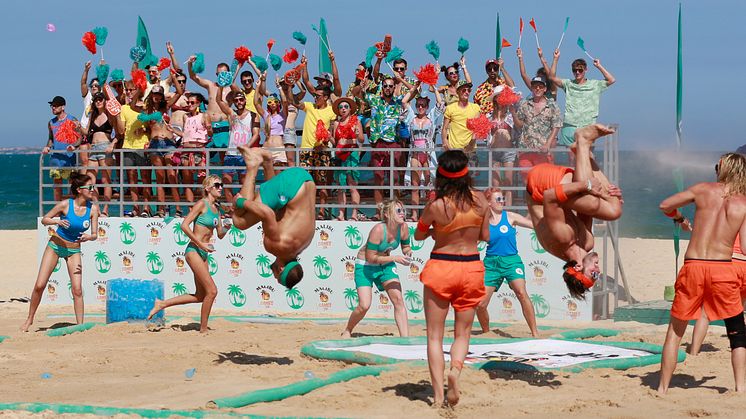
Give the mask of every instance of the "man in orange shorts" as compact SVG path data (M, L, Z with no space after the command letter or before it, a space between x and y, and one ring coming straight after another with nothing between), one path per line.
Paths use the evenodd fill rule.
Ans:
M710 183L699 183L664 200L660 205L661 210L688 231L693 231L685 256L685 262L677 277L670 321L663 349L658 393L666 394L677 363L678 348L690 320L699 319L703 309L710 320L724 319L727 334L731 348L731 359L734 372L736 392L746 391L746 326L744 322L743 307L739 292L742 284L731 261L734 240L739 232L741 238L746 237L746 158L739 154L729 153L722 156L716 168L719 181ZM678 208L691 203L696 205L694 228L690 227L688 220L682 216Z
M527 192L526 197L531 218L540 244L551 254L567 262L563 277L572 296L576 298L583 298L585 291L591 288L599 271L597 264L598 256L590 252L594 247L594 238L592 232L592 224L593 218L611 221L620 218L622 211L621 190L610 183L606 177L598 168L592 158L591 148L595 140L614 131L604 125L594 124L576 130L575 137L576 169L546 163L537 165L529 171L526 181Z

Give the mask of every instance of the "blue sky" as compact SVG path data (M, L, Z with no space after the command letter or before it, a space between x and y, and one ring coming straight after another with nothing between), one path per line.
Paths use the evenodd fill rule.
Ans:
M602 97L600 121L620 123L621 146L626 149L674 149L675 140L674 121L677 1L577 1L545 2L531 1L495 2L463 0L449 3L431 2L426 11L419 2L381 1L361 11L359 2L316 1L250 2L223 1L220 10L204 2L145 2L61 2L43 1L4 2L0 30L4 42L5 64L0 69L5 99L0 102L0 113L5 123L0 146L42 146L46 138L46 122L51 116L47 103L55 94L67 97L69 113L79 117L82 108L78 85L84 61L94 58L81 46L81 35L96 26L107 26L110 32L103 52L111 68L129 69L128 49L134 44L138 14L145 20L156 55L166 56L165 41L173 41L180 62L196 51L205 53L208 74L212 74L216 62L231 60L234 47L244 44L254 51L265 51L268 38L276 39L275 52L299 46L290 35L297 29L308 35L307 54L311 59L312 74L317 67L318 43L310 25L322 17L326 18L331 46L337 57L344 86L352 80L354 66L364 58L366 48L391 33L395 45L404 50L412 70L430 60L423 46L433 38L441 45L441 64L457 60L456 42L460 36L469 40L468 65L475 83L484 80L483 62L494 54L495 13L500 12L503 36L515 45L502 53L513 78L519 77L515 54L519 16L536 19L540 40L548 56L557 44L566 15L571 21L563 44L559 70L560 77L570 77L570 61L584 55L574 42L582 35L587 48L618 80ZM684 148L692 150L731 150L746 142L738 121L745 117L740 99L730 104L713 100L726 98L738 91L746 59L737 40L746 39L746 29L740 20L746 15L746 3L734 1L704 2L684 1L683 6L684 40ZM539 67L532 30L526 24L522 45L529 72ZM56 32L46 32L46 23L56 24ZM588 74L593 78L602 78L594 68ZM191 90L199 89L189 81Z

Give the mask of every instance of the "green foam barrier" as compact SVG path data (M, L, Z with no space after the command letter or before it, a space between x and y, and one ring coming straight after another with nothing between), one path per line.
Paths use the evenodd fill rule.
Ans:
M46 332L47 336L56 337L63 336L78 332L82 332L104 323L94 322L85 322L85 323L54 329L49 330Z
M307 394L316 389L329 385L337 383L344 382L364 376L378 376L382 372L390 369L390 367L376 366L362 366L342 370L331 374L326 379L318 378L308 379L279 387L257 390L231 397L216 399L208 403L208 407L229 408L238 408L256 403L278 401L289 397Z
M5 340L9 338L9 336L0 336L0 343L1 343Z
M264 416L245 414L230 412L221 412L206 410L179 410L157 409L125 408L83 405L65 404L38 403L0 403L0 411L6 410L17 411L26 411L34 413L41 413L46 411L50 411L56 414L91 414L101 416L112 416L120 414L131 415L137 415L146 418L168 418L177 416L194 418L221 417L264 418Z
M609 337L616 336L621 333L619 330L599 328L587 328L589 329L570 330L559 333L552 336L553 337L568 339L580 339L594 337L598 336L605 337Z

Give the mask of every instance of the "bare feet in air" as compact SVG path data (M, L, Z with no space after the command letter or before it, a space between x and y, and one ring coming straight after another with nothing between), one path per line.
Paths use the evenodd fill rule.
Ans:
M162 305L163 301L158 299L156 299L154 305L149 314L147 318L147 320L151 320L157 313L163 309Z
M578 128L575 132L574 137L576 141L571 147L571 149L578 144L586 143L593 144L595 140L604 136L611 134L615 132L615 130L607 126L599 124L594 124Z

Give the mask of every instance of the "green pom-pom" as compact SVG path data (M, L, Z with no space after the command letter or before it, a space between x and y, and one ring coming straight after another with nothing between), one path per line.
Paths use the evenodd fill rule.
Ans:
M373 58L378 50L376 46L372 46L367 49L365 61L366 67L371 67Z
M282 64L282 58L277 55L273 54L269 54L269 62L273 69L273 70L277 71L281 68Z
M119 82L123 80L124 80L124 75L123 70L119 69L116 69L111 72L111 80L114 82Z
M135 46L130 49L130 58L135 62L139 62L144 58L146 54L146 50L141 46L137 45L139 46Z
M217 78L217 82L218 86L222 87L226 87L230 85L232 83L233 79L233 73L229 71L222 71L218 74Z
M303 45L305 45L307 40L307 38L302 32L296 31L292 33L292 35L294 39L301 43Z
M389 64L403 56L404 51L402 50L397 47L393 47L387 54L385 60Z
M106 81L108 77L110 68L111 67L107 64L101 64L96 67L96 72L98 80L100 85L103 85Z
M202 73L205 70L204 55L203 53L197 53L195 54L196 58L192 66L193 71L198 74Z
M432 40L428 43L427 43L425 47L428 53L437 61L439 60L440 53L440 49L439 45L436 41Z
M161 112L156 111L150 114L144 113L145 112L138 114L137 118L140 122L145 123L152 121L158 122L159 123L163 122L163 116Z
M99 46L103 46L105 44L107 36L108 36L108 29L105 27L97 27L92 30L96 38L96 42Z
M458 41L458 46L457 48L460 53L463 54L469 49L470 45L469 46L469 41L461 37Z
M251 61L256 65L260 72L264 72L268 69L268 65L267 61L263 57L257 56L252 56Z

